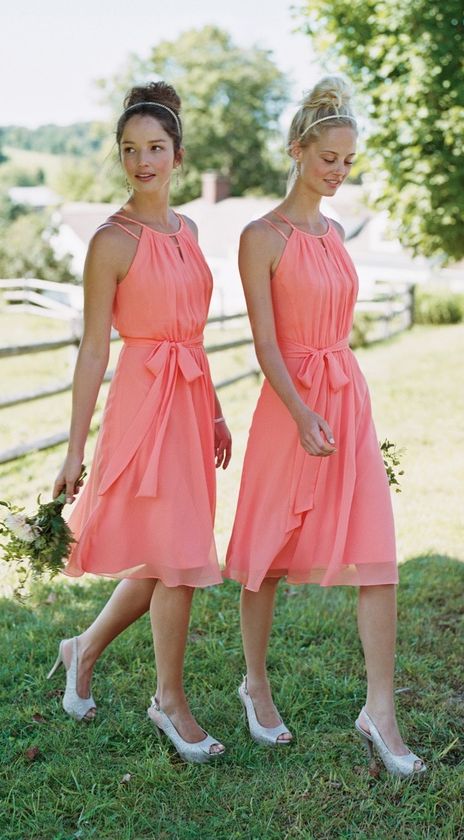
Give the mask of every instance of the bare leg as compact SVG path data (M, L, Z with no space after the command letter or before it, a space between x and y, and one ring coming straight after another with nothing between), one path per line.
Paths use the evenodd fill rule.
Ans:
M204 739L205 733L196 722L190 711L184 691L183 679L184 661L191 607L194 589L186 586L168 587L158 580L151 599L150 610L157 671L157 684L156 697L162 711L166 713L183 739L191 743L195 743ZM211 752L221 752L225 749L220 743L211 748ZM156 723L156 711L151 708L148 712Z
M391 752L398 755L406 755L408 751L399 731L396 719L393 688L396 635L396 587L392 585L360 586L358 606L358 625L360 638L363 646L366 666L368 686L365 709L375 723L381 735ZM369 733L369 725L361 713L360 719L361 725Z
M77 691L80 697L86 698L90 696L90 684L94 665L98 658L111 641L148 610L155 585L157 579L124 579L118 584L107 603L94 621L78 638L78 670ZM71 639L63 647L65 667L69 667L71 656ZM95 714L95 710L91 710L86 717L92 718Z
M258 720L264 727L273 727L282 722L273 702L266 669L266 659L268 646L272 625L276 589L279 579L270 577L264 579L258 592L242 589L241 602L241 624L243 643L247 672L247 688L253 702ZM279 736L278 740L291 740L292 735L284 734Z

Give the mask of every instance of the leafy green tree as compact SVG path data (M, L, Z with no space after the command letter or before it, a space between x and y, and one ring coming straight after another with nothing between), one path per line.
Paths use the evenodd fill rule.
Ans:
M4 145L22 149L66 155L85 156L100 150L106 136L106 127L104 123L92 121L94 122L79 122L64 126L53 124L42 125L33 129L22 126L11 125L3 127L2 132Z
M70 256L57 257L50 242L54 229L50 223L47 213L24 212L11 222L3 221L0 226L0 277L7 278L36 278L55 281L78 282L71 268Z
M179 185L174 191L174 201L181 202L196 197L200 192L201 172L214 169L230 173L232 195L240 195L248 191L280 193L285 179L286 161L280 151L281 143L272 143L280 136L278 121L289 96L286 79L273 61L269 51L256 47L246 49L236 46L227 32L212 26L207 26L202 29L186 31L173 41L163 41L155 46L149 59L143 62L134 57L122 78L114 78L102 84L116 113L120 113L123 96L131 85L142 78L161 78L173 84L182 99L182 112L187 153Z
M319 0L306 0L299 12L304 30L311 35L325 65L333 71L335 65L352 78L364 98L373 128L368 141L370 167L377 184L378 205L388 210L400 240L415 252L447 261L464 257L463 213L464 208L464 28L462 0Z
M4 143L4 133L2 129L0 127L0 164L6 162L8 158L7 157L2 150L2 147Z
M84 159L80 158L72 160L65 160L59 172L53 181L53 186L59 195L70 201L110 202L115 201L122 201L124 197L124 179L118 161L114 159L114 155L109 156L101 152Z

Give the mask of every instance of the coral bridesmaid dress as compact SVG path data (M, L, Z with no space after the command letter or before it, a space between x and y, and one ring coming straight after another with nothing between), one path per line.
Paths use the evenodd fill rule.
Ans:
M394 527L389 487L372 419L368 387L348 343L358 286L355 268L331 220L324 235L311 235L293 226L286 218L276 213L284 222L288 236L269 220L264 219L288 241L271 283L278 344L290 374L303 401L330 424L338 451L327 458L311 456L301 446L296 424L284 404L265 379L252 422L243 470L238 506L227 558L226 575L257 592L265 576L286 576L289 583L317 583L323 586L339 584L365 585L397 583Z
M204 587L221 581L213 534L215 503L214 426L214 390L202 340L212 289L212 276L189 226L179 217L179 230L173 234L161 233L117 213L104 224L115 224L138 240L137 250L126 278L118 285L113 308L113 323L124 343L109 392L90 476L77 501L69 522L77 540L64 573L75 577L87 572L111 577L158 578L168 586Z

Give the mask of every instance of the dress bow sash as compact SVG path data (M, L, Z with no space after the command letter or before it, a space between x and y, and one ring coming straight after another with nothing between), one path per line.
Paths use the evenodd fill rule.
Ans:
M289 339L279 340L279 345L284 358L302 359L296 375L298 381L309 391L303 398L311 409L323 415L325 411L326 399L321 402L321 398L325 390L325 381L333 392L338 392L351 381L341 366L337 354L350 348L348 338L344 338L332 345L322 348L314 348ZM315 494L322 458L310 455L299 445L296 450L292 473L291 493L287 525L287 533L298 527L302 519L302 515L313 508Z
M332 346L321 348L313 348L285 338L281 345L281 349L284 356L303 359L297 374L298 379L307 389L311 388L318 372L322 365L326 368L331 389L336 392L348 383L349 379L341 367L336 354L341 351L346 350L349 346L348 338L344 338Z
M99 490L99 495L104 495L125 469L136 453L150 429L155 425L154 444L147 462L136 497L157 497L159 461L167 426L169 421L177 379L180 372L187 383L191 383L204 374L196 361L191 350L203 346L203 335L186 341L156 340L122 337L126 347L145 346L153 348L145 361L145 366L155 378L130 426L126 431L112 455L103 475Z

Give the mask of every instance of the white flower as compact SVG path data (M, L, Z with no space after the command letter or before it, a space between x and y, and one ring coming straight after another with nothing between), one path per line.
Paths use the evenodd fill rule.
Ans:
M19 514L15 514L9 513L4 520L4 524L16 537L25 542L33 542L36 538L38 534L37 530L32 527L26 520L26 516Z

